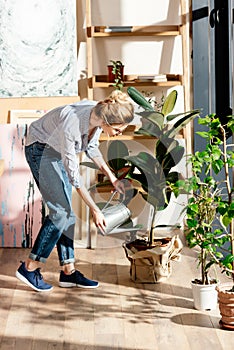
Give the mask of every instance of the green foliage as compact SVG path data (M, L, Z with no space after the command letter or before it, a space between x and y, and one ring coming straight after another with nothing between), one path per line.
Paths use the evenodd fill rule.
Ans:
M162 107L162 111L161 111L164 116L166 116L173 111L177 98L177 96L178 94L176 90L173 90L168 96L165 101Z
M121 90L122 90L124 85L123 80L122 71L123 67L123 63L121 61L117 60L110 60L110 61L112 65L112 73L114 76L115 77L113 85L116 89Z
M191 194L186 208L187 222L186 238L190 248L199 247L198 259L201 269L201 279L203 284L209 284L209 274L211 266L215 264L220 266L228 274L234 275L234 239L233 224L234 212L233 189L231 186L234 154L231 147L228 151L227 138L225 128L233 127L234 123L234 116L230 116L229 123L225 126L222 125L219 119L214 113L198 120L199 124L207 127L208 131L196 132L207 141L204 150L195 153L188 158L191 165L193 176L185 180L178 181L174 187L175 193L179 194L181 190L186 191ZM230 252L225 252L223 246L225 242L229 242ZM216 176L222 172L223 181L218 181Z
M129 155L128 149L124 143L118 140L113 140L115 141L110 142L107 152L107 163L109 167L118 180L125 180L126 184L126 188L125 199L124 203L126 204L137 194L137 190L132 187L130 182L132 178L131 174L134 170L135 166L131 162L126 159ZM112 186L111 182L107 179L104 178L104 180L94 184L90 189L91 190L95 188L104 188L107 186ZM80 165L86 166L92 169L98 170L97 166L92 162L81 162Z
M138 170L141 176L132 172L131 175L133 179L137 179L141 184L143 191L140 191L142 197L154 207L154 217L157 211L165 209L169 203L172 192L172 188L169 184L178 182L180 175L177 171L172 171L172 168L180 162L184 154L184 149L175 138L189 121L193 120L199 113L199 110L172 115L170 114L173 110L177 100L177 91L173 90L165 99L160 110L155 110L152 106L138 90L130 86L127 90L129 96L144 110L138 113L141 117L142 125L136 134L147 135L155 137L155 152L153 156L145 152L141 152L135 156L126 157ZM154 219L153 219L149 243L153 243ZM176 119L174 125L170 122Z
M128 87L128 89L127 90L129 95L132 99L135 102L140 106L147 110L155 111L153 107L145 98L136 88L132 87Z
M188 123L194 119L200 112L199 110L190 111L173 115L171 113L176 103L177 97L177 93L174 89L163 101L161 111L155 110L152 106L138 90L130 86L127 90L129 95L138 105L142 107L143 111L138 113L141 117L142 124L141 128L137 131L138 134L147 135L155 137L155 151L153 155L147 152L141 152L135 156L130 156L127 147L120 141L112 141L109 146L108 151L108 164L115 176L122 180L124 179L130 182L132 187L129 193L126 197L130 199L138 193L154 207L154 215L148 243L152 244L154 240L154 218L157 211L166 208L170 201L171 195L173 191L178 195L178 188L172 188L172 185L176 184L180 177L180 173L173 170L173 167L179 163L184 154L184 148L179 143L176 137L184 127ZM97 187L110 185L109 181L105 180L94 186L99 186ZM89 163L84 164L89 166Z

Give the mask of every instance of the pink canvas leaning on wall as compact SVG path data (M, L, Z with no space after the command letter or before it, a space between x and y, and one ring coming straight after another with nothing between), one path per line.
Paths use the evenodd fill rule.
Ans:
M0 127L0 158L4 159L5 163L4 171L0 179L0 247L31 247L40 228L43 214L42 198L36 184L33 179L29 168L25 158L24 152L25 134L27 129L27 125L2 124Z

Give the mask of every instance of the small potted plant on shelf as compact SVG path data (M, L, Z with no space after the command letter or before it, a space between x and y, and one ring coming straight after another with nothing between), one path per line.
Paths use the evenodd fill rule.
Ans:
M109 65L108 66L108 78L109 82L113 82L113 87L114 87L119 90L122 90L123 88L124 82L123 84L124 78L124 67L123 63L119 60L110 60L111 64Z
M194 300L196 309L214 309L217 302L217 295L213 288L218 279L212 279L209 275L211 267L217 265L232 278L232 282L227 284L218 283L216 289L218 292L219 306L222 317L221 322L222 326L230 329L234 329L234 233L233 229L234 207L232 181L234 161L234 153L232 149L233 145L228 145L227 140L227 135L234 130L234 116L230 116L229 121L224 127L220 120L214 113L203 118L199 118L199 124L207 126L207 131L197 132L200 136L206 139L205 149L190 156L189 160L193 175L189 179L177 181L176 187L190 192L190 198L186 208L187 216L187 226L186 239L190 248L199 247L198 260L200 267L200 277L191 282L194 289L202 289L204 297L205 288L212 289L212 296L208 301L208 305L203 301L198 301ZM221 180L216 176L221 173Z

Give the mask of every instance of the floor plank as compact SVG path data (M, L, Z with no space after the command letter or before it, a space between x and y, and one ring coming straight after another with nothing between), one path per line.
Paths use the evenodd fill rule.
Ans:
M181 261L172 263L172 274L165 282L157 284L147 284L135 283L130 280L129 272L130 264L121 245L122 241L115 238L99 237L96 249L76 249L77 267L88 277L99 280L100 288L92 290L58 288L59 269L56 250L52 253L42 271L44 278L55 286L52 292L43 294L32 291L15 278L15 271L20 261L25 259L29 253L29 249L0 249L0 350L6 350L10 349L23 350L117 350L169 350L178 348L182 350L230 350L234 348L234 336L232 332L220 329L219 324L220 315L218 310L202 312L194 309L190 284L191 279L198 275L194 252L184 246Z

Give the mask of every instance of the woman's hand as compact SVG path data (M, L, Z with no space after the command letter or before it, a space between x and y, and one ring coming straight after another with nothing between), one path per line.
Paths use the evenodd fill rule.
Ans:
M124 195L125 193L125 187L123 182L117 179L115 175L113 174L108 166L102 158L99 158L97 157L92 159L93 161L98 167L103 174L108 177L108 178L114 187L119 193Z
M115 190L119 192L119 193L124 195L125 193L125 188L124 183L117 179L116 180L112 182L113 187L114 185Z
M105 234L105 230L106 226L105 218L103 214L91 197L90 194L87 189L83 186L82 188L76 188L77 192L89 207L93 218L94 223L99 230L104 234Z
M106 226L105 218L103 214L100 210L91 209L91 213L93 218L94 223L99 230L104 234L105 234Z

